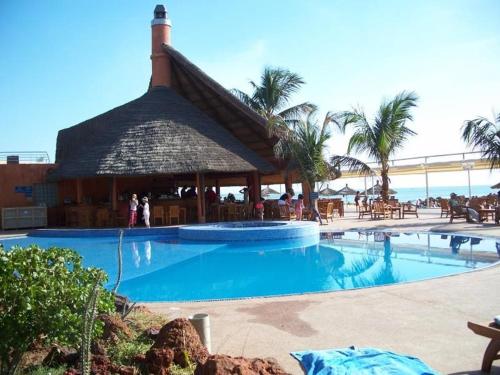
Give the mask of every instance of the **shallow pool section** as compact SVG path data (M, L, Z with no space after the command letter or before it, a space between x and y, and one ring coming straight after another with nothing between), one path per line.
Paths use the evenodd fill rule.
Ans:
M269 240L296 239L315 236L319 238L319 227L318 223L309 221L245 221L241 222L213 223L208 224L183 226L178 229L178 236L182 239L200 241L244 241Z
M420 280L460 273L492 265L500 259L500 243L492 239L449 234L368 232L328 232L317 236L279 240L217 241L188 240L180 238L176 230L154 229L150 231L139 230L125 231L123 247L123 274L118 292L136 301L189 301L272 296L362 288ZM75 249L83 256L85 265L103 268L109 275L109 287L116 282L118 231L48 231L35 231L34 236L14 238L0 241L6 249L16 245L24 246L35 243L42 247L61 246Z

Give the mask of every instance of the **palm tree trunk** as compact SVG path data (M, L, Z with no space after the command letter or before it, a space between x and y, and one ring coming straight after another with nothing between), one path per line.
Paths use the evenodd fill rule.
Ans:
M319 213L318 204L318 199L310 199L310 209L312 214L310 218L315 222L317 218L322 226L322 221L321 217ZM309 190L311 193L315 193L315 182L313 181L306 181L309 186Z
M388 194L389 186L389 176L388 178L389 167L384 163L382 163L381 173L382 183L381 192L382 200L386 203L388 202L388 198L389 198Z

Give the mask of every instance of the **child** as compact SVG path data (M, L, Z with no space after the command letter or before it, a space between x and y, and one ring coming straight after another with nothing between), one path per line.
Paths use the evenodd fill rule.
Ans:
M256 215L259 220L263 221L264 215L264 206L263 201L264 203L264 198L261 197L259 201L255 205Z
M150 211L147 197L143 197L142 199L143 205L142 203L143 211L143 217L145 224L147 228L150 228Z
M129 228L133 228L135 225L137 221L137 208L139 204L137 197L137 194L132 194L132 198L129 202Z
M298 197L298 198L295 204L295 212L297 222L302 220L304 204L303 200L304 198L303 194L299 194Z

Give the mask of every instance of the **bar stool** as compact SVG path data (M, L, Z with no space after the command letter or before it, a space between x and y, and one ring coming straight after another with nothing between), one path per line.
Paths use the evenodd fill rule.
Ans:
M154 206L153 209L153 225L157 225L157 220L160 220L160 225L164 225L164 207L162 206Z
M169 210L168 215L169 225L172 225L172 220L174 219L176 220L178 225L180 224L180 210L178 205L171 205L173 206L169 206Z

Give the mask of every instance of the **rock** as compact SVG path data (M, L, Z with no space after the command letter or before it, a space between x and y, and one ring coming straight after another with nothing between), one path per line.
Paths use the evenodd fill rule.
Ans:
M103 314L98 316L98 319L104 323L104 331L102 336L104 340L114 340L116 336L124 336L130 338L132 335L130 330L126 323L117 315L107 315Z
M192 324L186 318L179 318L169 322L161 328L155 341L152 348L171 348L174 352L174 363L184 367L186 366L185 353L189 354L189 360L196 363L204 363L209 355L207 350L202 344L199 336Z
M68 365L72 366L77 364L79 357L78 352L69 350L69 349L61 347L56 345L52 347L47 355L42 362L44 366L55 367L64 365Z
M91 373L97 375L107 375L111 374L110 368L111 366L110 358L104 355L94 355L92 356L91 365Z
M261 359L259 358L249 359L242 357L233 357L225 355L211 355L204 364L198 364L194 373L196 375L231 375L235 374L242 375L288 375L273 358Z
M145 354L145 365L147 369L150 374L159 375L169 375L169 368L173 361L174 357L174 353L172 349L168 348L152 348Z

